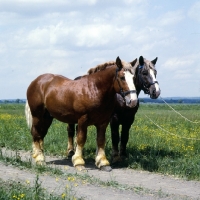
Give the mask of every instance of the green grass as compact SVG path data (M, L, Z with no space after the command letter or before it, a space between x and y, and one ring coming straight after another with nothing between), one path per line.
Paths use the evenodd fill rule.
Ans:
M200 180L200 140L195 140L194 137L200 139L200 124L194 124L189 122L182 118L165 105L161 104L142 104L136 116L135 122L131 127L129 140L127 150L129 158L122 163L121 167L128 167L133 169L146 170L153 172L157 172L165 174L170 174L190 180ZM20 104L0 104L0 146L10 148L14 150L31 150L32 140L30 132L26 124L24 113L24 105ZM49 155L58 155L65 156L67 145L67 137L66 124L54 120L45 139L45 153ZM173 108L192 121L200 121L200 105L170 104ZM84 156L87 162L94 159L96 147L96 129L92 126L88 128L88 136L86 144L84 148ZM106 136L107 138L106 151L107 158L111 160L111 144L110 129L108 126ZM160 126L172 134L167 133L155 126L145 115L149 117ZM193 139L185 139L183 138L193 138Z
M6 181L6 182L1 179L0 180L0 199L3 200L32 200L30 199L39 200L75 200L76 198L72 196L69 195L67 190L62 194L58 195L52 194L48 192L43 188L41 187L41 183L39 179L39 178L38 174L35 179L35 181L34 186L30 186L28 181L24 183L17 181L19 182L13 181Z

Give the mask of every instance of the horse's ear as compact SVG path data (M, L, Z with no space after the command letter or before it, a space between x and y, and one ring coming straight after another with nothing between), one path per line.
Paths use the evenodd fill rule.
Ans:
M155 66L156 63L158 58L156 57L155 59L151 61Z
M120 71L122 68L122 63L120 57L119 59L119 55L116 59L116 64Z
M134 67L137 61L137 58L131 62L129 63L133 66L131 67Z
M144 64L144 60L143 56L140 56L139 58L139 62L140 66L143 66Z

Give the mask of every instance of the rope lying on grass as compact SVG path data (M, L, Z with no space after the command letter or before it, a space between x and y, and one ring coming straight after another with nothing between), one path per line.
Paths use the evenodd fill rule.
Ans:
M153 120L146 115L144 114L145 117L149 119L152 123L163 131L169 134L177 137L183 139L192 140L196 140L200 141L200 139L198 138L189 138L180 136L176 134L170 132L166 130L153 121Z
M160 97L166 105L168 105L172 110L178 114L183 118L188 121L192 123L197 123L195 124L199 123L200 123L200 122L192 121L187 118L177 111L172 107L160 96Z

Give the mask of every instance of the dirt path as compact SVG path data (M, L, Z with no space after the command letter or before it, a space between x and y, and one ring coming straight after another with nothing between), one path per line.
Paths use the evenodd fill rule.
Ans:
M86 163L87 172L78 172L78 174L85 175L88 177L94 177L103 182L117 183L117 187L106 186L88 183L82 181L72 182L66 179L62 178L55 179L57 178L47 175L41 175L40 179L42 182L42 187L46 188L50 192L54 191L54 193L61 194L66 189L66 185L71 185L73 189L74 194L78 197L82 197L88 200L98 200L103 198L106 200L111 200L132 199L136 200L143 199L200 199L200 182L196 181L187 181L167 176L151 173L144 171L137 171L129 169L113 169L112 172L105 172L99 171L93 164L87 165ZM27 170L21 170L12 166L6 166L2 163L0 163L0 177L4 180L8 180L8 179L25 181L28 180L33 184L36 177L35 173L32 173ZM51 157L47 156L46 159L48 165L55 167L60 169L67 174L77 174L77 172L72 165L70 161L62 158L56 157ZM31 159L30 152L26 152L20 151L20 155L22 160L27 161ZM3 154L7 156L14 156L15 152L4 149L2 149Z

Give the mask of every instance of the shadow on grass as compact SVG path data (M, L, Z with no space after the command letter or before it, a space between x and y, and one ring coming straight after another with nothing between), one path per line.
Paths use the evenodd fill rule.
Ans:
M134 169L141 169L146 170L151 172L155 172L160 168L159 163L158 161L163 159L167 157L173 160L174 159L182 157L180 156L182 155L178 152L171 151L162 149L157 149L149 146L142 150L139 150L137 147L127 148L127 158L123 159L123 161L119 163L112 164L112 167L115 168L124 168L128 167Z
M170 160L175 160L178 158L182 157L181 153L167 150L163 149L157 149L150 146L148 146L142 150L137 148L138 147L127 148L127 158L124 159L120 162L113 164L111 164L112 169L123 168L140 169L152 172L156 172L161 167L158 165L162 165L162 162L158 162L166 158L170 158ZM85 149L84 152L85 167L91 170L96 170L97 168L95 165L95 149ZM72 163L71 158L67 158L63 159L60 159L48 162L46 164L64 165L68 166L73 167ZM106 148L106 154L107 158L111 161L111 157L110 152L111 148Z

